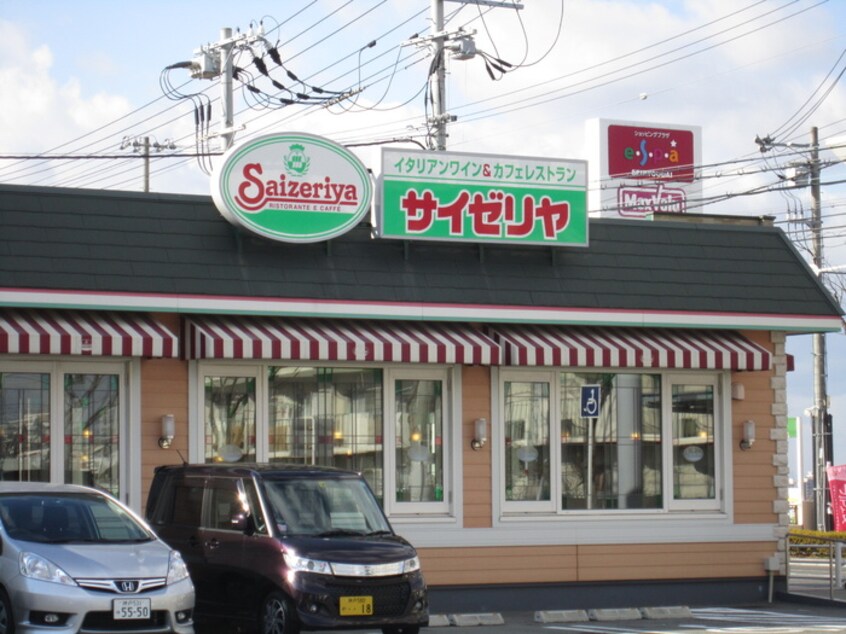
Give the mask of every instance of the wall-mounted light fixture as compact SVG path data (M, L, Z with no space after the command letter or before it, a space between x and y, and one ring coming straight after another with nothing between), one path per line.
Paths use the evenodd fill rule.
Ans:
M161 419L161 435L158 441L159 448L168 449L171 447L175 434L175 420L173 414L164 414Z
M474 435L471 441L471 446L473 450L479 450L487 443L487 420L484 418L479 418L474 421Z
M745 400L745 388L744 384L738 383L731 383L731 396L733 400Z
M745 451L751 449L755 441L755 422L752 420L748 420L743 423L742 432L742 438L739 444L741 449Z

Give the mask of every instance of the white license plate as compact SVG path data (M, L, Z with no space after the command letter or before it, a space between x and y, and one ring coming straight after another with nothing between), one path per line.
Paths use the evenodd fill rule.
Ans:
M147 598L142 599L113 599L113 619L118 620L147 619L151 618L151 601Z

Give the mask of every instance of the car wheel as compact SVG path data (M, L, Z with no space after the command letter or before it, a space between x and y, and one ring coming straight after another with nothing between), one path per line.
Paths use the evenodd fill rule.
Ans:
M383 634L419 634L420 626L414 625L409 625L407 626L395 626L382 628Z
M260 629L261 634L298 634L299 630L290 600L283 594L277 591L273 591L267 595L262 606Z
M15 628L14 625L14 620L11 603L6 592L0 589L0 634L13 634Z

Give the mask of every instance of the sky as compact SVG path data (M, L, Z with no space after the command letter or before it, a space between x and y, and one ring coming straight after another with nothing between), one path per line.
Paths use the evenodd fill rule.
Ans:
M236 142L270 131L307 131L349 146L376 171L382 146L416 147L427 144L429 50L413 41L432 33L430 0L332 0L220 1L2 0L0 10L0 183L138 190L145 188L143 142L150 142L149 190L173 193L210 194L209 168L218 158L197 152L220 153L220 87L217 79L194 79L178 64L192 60L229 28L266 61L269 77L263 76L246 50L239 51L234 114ZM446 111L456 119L448 125L447 150L587 160L591 141L584 128L591 118L702 127L703 213L772 217L807 258L812 201L808 187L786 189L792 174L808 163L812 127L819 129L824 267L846 267L846 170L829 146L846 142L846 82L838 80L846 67L846 3L841 0L523 0L521 10L445 1L446 30L472 35L478 54L467 60L447 56ZM827 334L827 387L834 424L834 464L846 464L846 335ZM810 426L805 410L814 404L811 335L790 335L786 350L795 356L796 369L788 375L788 415ZM198 139L195 105L211 103L211 119L200 124L212 137ZM846 278L835 270L826 275L838 301ZM755 137L773 139L773 148L763 153ZM282 68L270 60L268 47L279 52Z

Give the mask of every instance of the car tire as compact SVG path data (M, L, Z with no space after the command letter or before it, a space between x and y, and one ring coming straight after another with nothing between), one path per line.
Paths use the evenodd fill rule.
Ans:
M13 634L15 627L15 623L11 603L7 594L4 590L0 589L0 634Z
M299 634L299 629L291 602L284 594L278 591L272 591L267 595L262 603L260 618L260 634Z
M386 627L382 628L383 634L419 634L420 626L414 625L410 625L406 626L396 626Z

